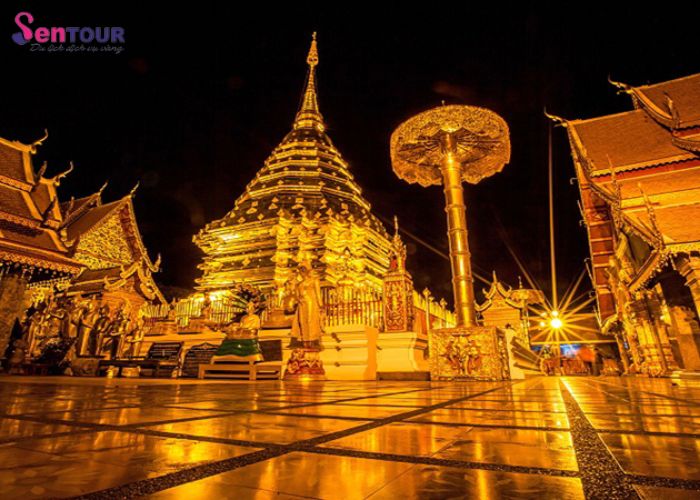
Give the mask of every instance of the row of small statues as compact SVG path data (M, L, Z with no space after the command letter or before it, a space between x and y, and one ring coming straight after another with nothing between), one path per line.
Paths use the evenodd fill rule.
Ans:
M69 347L66 357L68 362L78 356L105 357L111 359L138 356L144 333L143 320L134 320L129 313L129 308L126 302L112 310L108 304L101 304L97 298L86 299L59 295L51 297L28 309L21 323L22 334L20 339L15 340L11 364L16 364L40 358L47 349L61 342Z

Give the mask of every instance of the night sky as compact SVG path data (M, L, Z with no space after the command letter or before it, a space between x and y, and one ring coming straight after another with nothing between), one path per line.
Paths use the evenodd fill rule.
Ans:
M191 238L205 223L222 217L289 129L298 106L306 72L305 60L311 32L318 31L320 62L318 69L319 102L330 136L344 156L376 213L387 222L397 213L402 227L447 253L443 196L440 187L426 189L401 182L391 171L388 143L393 128L414 114L441 103L487 106L503 116L511 127L512 159L502 173L466 189L471 248L476 271L487 277L494 268L502 279L515 286L519 272L503 241L507 241L546 293L550 294L547 213L547 122L542 109L567 118L587 118L632 109L629 97L617 94L606 78L637 85L681 77L698 71L697 26L679 10L650 15L597 8L590 2L568 3L560 11L509 11L505 4L487 12L471 3L426 3L425 9L398 5L390 9L336 3L334 14L326 13L309 1L280 10L268 1L257 12L233 2L226 8L202 1L174 11L113 3L99 8L74 3L8 2L0 8L0 56L2 63L0 136L32 143L48 127L50 136L35 160L49 162L48 176L62 171L72 159L77 169L61 184L61 199L88 195L109 180L105 201L123 196L140 180L135 204L141 231L151 255L163 254L163 271L156 278L170 294L193 285L201 255ZM36 26L124 26L127 49L121 55L34 53L11 42L15 15L23 9L33 13ZM555 194L559 287L562 291L581 272L588 253L585 231L579 222L577 186L568 182L575 175L564 130L554 129ZM428 285L437 295L450 299L449 262L405 236L409 249L408 266L419 290Z

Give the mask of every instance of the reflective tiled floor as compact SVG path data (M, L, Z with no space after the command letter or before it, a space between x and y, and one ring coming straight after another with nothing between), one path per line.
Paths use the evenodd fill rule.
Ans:
M50 498L82 495L108 497L279 499L288 498L372 499L417 498L529 498L546 499L621 498L601 491L589 472L607 460L628 488L626 498L700 498L700 386L673 386L669 380L633 378L539 378L515 383L461 382L334 382L299 384L276 382L244 383L153 380L0 377L0 498ZM586 439L598 443L597 452L586 451Z

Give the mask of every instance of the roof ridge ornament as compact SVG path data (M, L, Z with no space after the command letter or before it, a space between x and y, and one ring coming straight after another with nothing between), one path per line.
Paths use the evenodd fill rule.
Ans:
M40 138L31 143L30 148L31 153L34 154L36 153L36 148L39 146L43 145L44 141L49 137L48 129L44 128L44 135Z
M568 120L556 115L548 113L548 112L545 106L543 110L545 117L546 117L553 122L554 122L555 126L560 126L567 127L568 125Z
M618 89L617 93L620 94L624 93L629 94L631 94L633 90L633 87L628 84L612 80L611 76L609 74L608 77L608 81L610 84Z
M73 161L71 161L70 160L68 169L63 172L58 174L51 179L49 180L57 187L59 186L62 179L63 179L73 171L75 167Z

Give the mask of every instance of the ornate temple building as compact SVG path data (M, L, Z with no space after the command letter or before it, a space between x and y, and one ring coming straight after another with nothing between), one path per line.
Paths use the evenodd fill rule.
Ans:
M297 265L303 261L310 261L324 283L330 285L347 285L376 292L381 291L383 276L389 268L390 238L381 222L371 213L371 207L354 179L349 166L326 133L326 125L318 107L315 70L319 60L315 38L307 58L309 70L302 101L291 130L274 150L241 196L236 200L234 208L223 218L208 224L193 240L206 253L201 268L204 274L198 281L198 289L209 292L228 289L234 284L245 283L270 291L282 288L294 274Z
M103 301L117 307L126 301L135 314L146 304L165 304L165 299L153 279L152 273L157 272L160 266L160 257L154 262L150 259L139 232L133 205L134 190L119 200L103 204L101 190L91 195L61 204L64 218L61 228L66 243L72 250L73 258L85 266L85 270L71 282L67 291L69 295L91 296L98 293Z
M0 319L0 352L5 353L12 334L27 309L38 317L26 316L35 326L23 321L24 336L32 332L27 353L30 357L40 351L41 341L64 337L70 331L70 336L96 319L99 313L105 326L118 319L124 332L129 328L134 333L148 305L166 303L151 274L159 268L159 260L152 262L145 249L137 226L132 200L134 192L112 203L102 203L102 190L87 197L60 203L57 192L60 182L73 168L51 178L45 177L46 163L36 172L31 159L44 139L28 145L0 138Z
M20 317L27 305L24 298L26 289L30 284L55 279L69 279L79 274L84 267L72 258L68 247L62 239L60 233L62 215L55 191L65 173L48 179L44 176L46 164L36 173L32 163L32 158L43 139L29 145L0 138L0 359L5 353L15 321Z
M636 87L614 82L617 88L631 98L633 109L622 113L581 120L565 120L554 117L567 128L581 196L581 209L588 232L591 257L591 277L594 284L603 331L618 337L623 363L629 372L639 372L651 375L667 375L680 367L689 370L700 370L700 329L698 318L700 305L700 73L676 80Z
M257 298L264 296L264 307L259 335L261 342L279 342L283 347L281 356L286 362L290 355L289 343L291 316L285 313L287 299L292 299L299 268L308 264L320 281L324 350L320 353L329 379L375 379L382 374L427 374L427 332L432 328L454 324L454 317L444 302L435 302L428 292L417 294L405 265L406 253L395 222L394 234L390 235L372 211L348 165L327 134L325 121L319 109L316 84L316 67L319 61L315 36L307 56L308 72L301 102L290 131L273 151L226 217L208 224L193 238L203 252L202 277L197 280L197 292L169 307L153 308L143 349L152 341L185 342L185 350L222 342L226 325L242 315L246 306L238 299L254 290Z

